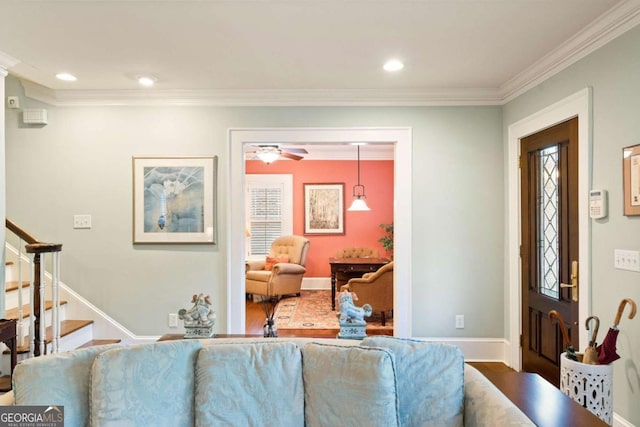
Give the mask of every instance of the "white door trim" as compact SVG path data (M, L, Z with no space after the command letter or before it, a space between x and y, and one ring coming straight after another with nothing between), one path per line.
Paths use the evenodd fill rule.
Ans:
M591 88L586 88L556 103L513 124L508 127L508 231L508 260L507 275L509 312L510 348L507 363L516 370L521 370L520 336L522 329L521 306L521 268L519 250L521 240L520 231L520 184L519 163L520 139L574 117L578 117L579 159L578 197L579 209L579 324L583 324L585 319L589 316L591 308L590 254L590 220L588 214L588 194L591 183L591 149L592 145L591 124ZM580 333L579 337L580 349L587 340L587 331L579 327Z
M229 182L227 222L228 238L227 287L227 331L231 334L244 334L245 330L244 233L244 200L237 195L243 194L245 167L243 145L248 144L290 143L301 144L347 144L357 142L366 142L370 144L395 144L394 191L394 234L396 242L394 246L394 335L401 337L411 337L411 270L412 176L412 129L405 127L398 128L276 128L254 129L232 129L228 130L229 169L228 178Z

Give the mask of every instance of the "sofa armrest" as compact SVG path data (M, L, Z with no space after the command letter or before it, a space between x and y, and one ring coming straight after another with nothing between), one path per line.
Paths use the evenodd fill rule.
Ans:
M12 390L9 390L9 391L1 395L0 396L0 406L13 406L15 403L14 398L14 394Z
M298 264L290 263L278 263L273 266L273 270L274 274L303 274L306 272L306 268Z
M505 426L536 426L533 422L494 385L483 375L475 368L465 363L464 380L465 384L464 413L464 427Z

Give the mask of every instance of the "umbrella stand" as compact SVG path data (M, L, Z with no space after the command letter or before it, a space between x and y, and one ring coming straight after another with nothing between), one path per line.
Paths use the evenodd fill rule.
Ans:
M548 314L549 321L552 322L554 317L556 318L560 326L560 329L563 337L563 341L566 349L566 357L572 360L577 361L578 359L576 355L575 351L570 341L567 330L564 320L558 311L554 310L550 310Z
M616 351L616 344L619 331L618 326L620 323L624 309L627 304L631 306L631 311L628 317L629 319L633 319L636 315L637 309L636 303L630 298L625 298L620 303L615 318L613 327L609 329L601 345L596 348L598 355L598 362L601 364L608 364L620 358Z
M598 355L596 349L596 341L600 322L598 316L591 316L586 319L585 324L586 330L589 331L590 329L590 321L595 321L595 327L591 336L587 347L584 352L583 363L593 365L598 365Z

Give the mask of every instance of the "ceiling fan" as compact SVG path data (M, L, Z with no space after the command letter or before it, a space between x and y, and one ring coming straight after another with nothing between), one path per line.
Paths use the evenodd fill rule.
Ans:
M307 150L302 148L282 148L277 145L270 144L268 145L258 145L246 151L255 153L256 157L264 162L264 163L269 164L281 158L286 158L299 161L304 157L298 154L308 154Z

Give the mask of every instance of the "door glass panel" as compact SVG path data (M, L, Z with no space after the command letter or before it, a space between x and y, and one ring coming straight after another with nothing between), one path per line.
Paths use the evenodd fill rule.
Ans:
M557 145L548 147L538 152L539 175L538 202L538 260L539 276L538 291L542 294L555 299L559 299L559 236L558 232L559 216L559 209L558 160L559 148Z

